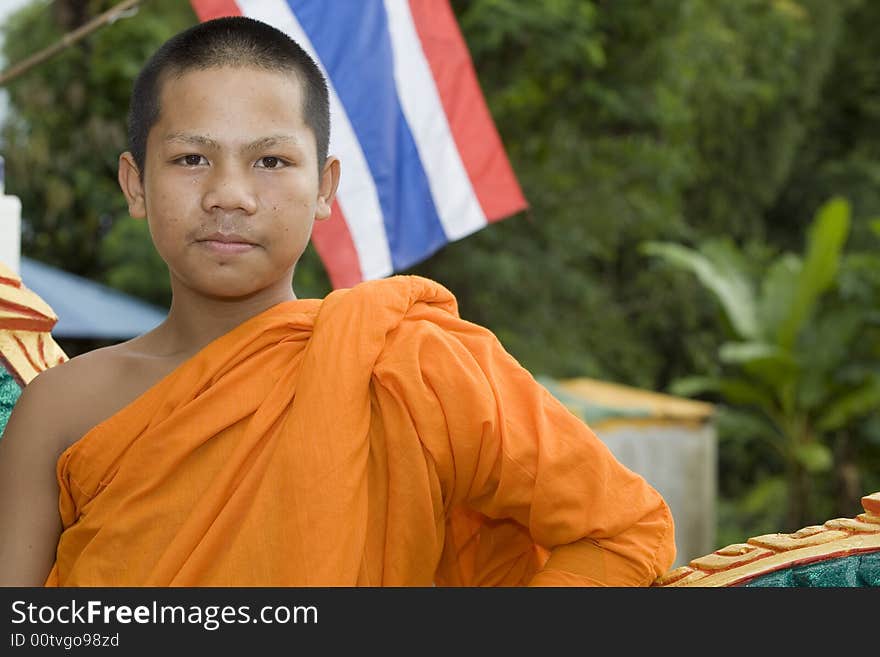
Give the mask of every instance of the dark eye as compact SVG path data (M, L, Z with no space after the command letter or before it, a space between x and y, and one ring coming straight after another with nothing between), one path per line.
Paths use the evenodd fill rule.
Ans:
M276 157L270 156L264 157L260 160L262 167L272 169L277 168L281 163L280 159Z
M200 164L202 160L202 156L195 154L185 155L183 159L185 163L190 166L196 166Z

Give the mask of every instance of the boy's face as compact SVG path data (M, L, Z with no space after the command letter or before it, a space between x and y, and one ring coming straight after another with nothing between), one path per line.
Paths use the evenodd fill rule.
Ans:
M121 156L119 178L133 217L146 217L155 246L168 265L174 290L182 285L201 294L222 298L241 297L264 291L289 296L293 269L308 243L314 219L328 218L339 175L339 162L329 157L319 176L315 137L302 118L302 86L295 75L248 67L222 67L191 71L167 79L161 87L159 119L148 134L144 175L139 177L132 156L126 152Z

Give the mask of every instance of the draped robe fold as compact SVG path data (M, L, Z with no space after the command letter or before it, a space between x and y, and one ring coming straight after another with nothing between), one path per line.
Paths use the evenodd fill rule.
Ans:
M647 585L671 566L674 558L673 520L663 498L640 476L621 465L599 439L509 355L489 330L460 319L453 294L438 284L416 276L398 276L332 292L325 298L281 302L219 337L116 414L97 425L60 455L57 467L63 530L46 586L372 586Z

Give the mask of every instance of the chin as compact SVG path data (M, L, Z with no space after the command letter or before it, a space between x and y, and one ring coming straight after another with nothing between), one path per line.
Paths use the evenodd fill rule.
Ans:
M249 298L263 291L265 287L252 281L245 284L240 281L233 281L225 282L221 277L206 281L194 281L184 284L191 292L206 297L222 301L230 301Z
M254 296L262 292L265 288L252 286L242 287L233 287L219 288L215 286L210 289L205 289L201 290L202 294L220 300L225 300L232 301L246 299Z
M198 295L221 301L230 301L247 299L263 293L273 294L272 289L281 286L280 280L284 277L284 273L247 271L243 269L224 268L210 273L202 271L196 276L188 277L172 276L172 290L174 286L174 278L183 287Z

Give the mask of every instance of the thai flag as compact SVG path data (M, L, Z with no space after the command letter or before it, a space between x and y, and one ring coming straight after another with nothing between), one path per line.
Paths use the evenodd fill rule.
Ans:
M312 240L335 288L349 287L361 281L385 277L420 262L447 244L528 207L482 95L473 65L448 0L190 0L200 21L231 15L246 15L277 27L298 42L322 68L330 87L331 125L330 152L341 158L342 174L331 219L315 224Z

